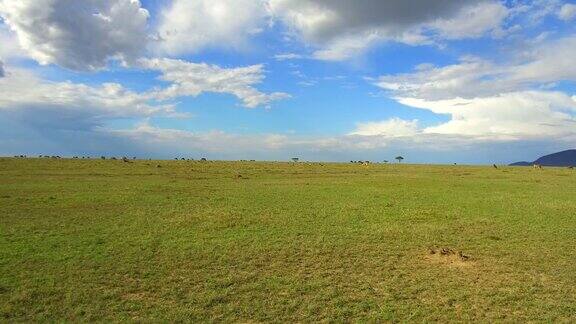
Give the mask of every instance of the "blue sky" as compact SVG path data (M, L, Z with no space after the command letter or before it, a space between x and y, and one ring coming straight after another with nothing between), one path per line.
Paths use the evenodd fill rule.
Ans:
M358 160L383 161L401 155L413 163L510 163L573 147L576 139L576 2L556 0L457 0L435 1L413 0L367 0L363 2L347 0L155 0L23 1L0 0L0 155L124 155L159 158L188 157L193 158L287 160L295 155L305 160L341 161Z

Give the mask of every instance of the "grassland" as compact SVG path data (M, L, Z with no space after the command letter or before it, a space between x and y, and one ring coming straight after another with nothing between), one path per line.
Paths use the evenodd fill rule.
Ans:
M565 169L504 168L452 166L375 165L232 162L136 161L0 159L0 322L27 321L329 321L576 321L576 171Z

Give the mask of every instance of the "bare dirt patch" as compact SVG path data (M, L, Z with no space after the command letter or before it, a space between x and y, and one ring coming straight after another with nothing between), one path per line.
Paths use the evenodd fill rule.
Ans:
M462 251L446 247L430 247L426 256L426 259L433 263L437 264L441 264L449 266L460 267L469 267L474 264L474 260L471 255L467 254Z

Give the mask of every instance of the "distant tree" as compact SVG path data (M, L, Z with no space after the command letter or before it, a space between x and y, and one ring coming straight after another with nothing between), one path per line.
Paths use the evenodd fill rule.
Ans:
M103 160L106 160L106 157L104 156L99 157Z
M298 162L299 160L299 158L295 158L297 157L293 158L292 159L293 162Z
M384 161L382 162L386 164L390 162L388 160L384 160Z
M395 159L399 162L397 163L400 163L405 159L401 156L397 156Z

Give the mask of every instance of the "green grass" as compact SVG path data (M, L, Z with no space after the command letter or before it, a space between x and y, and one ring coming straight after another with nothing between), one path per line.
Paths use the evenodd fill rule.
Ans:
M316 164L162 161L138 161L128 164L120 161L76 160L0 159L0 322L29 321L341 321L576 321L576 171L565 169L502 168L455 166ZM429 254L432 246L460 251L471 258L464 260L454 255Z

